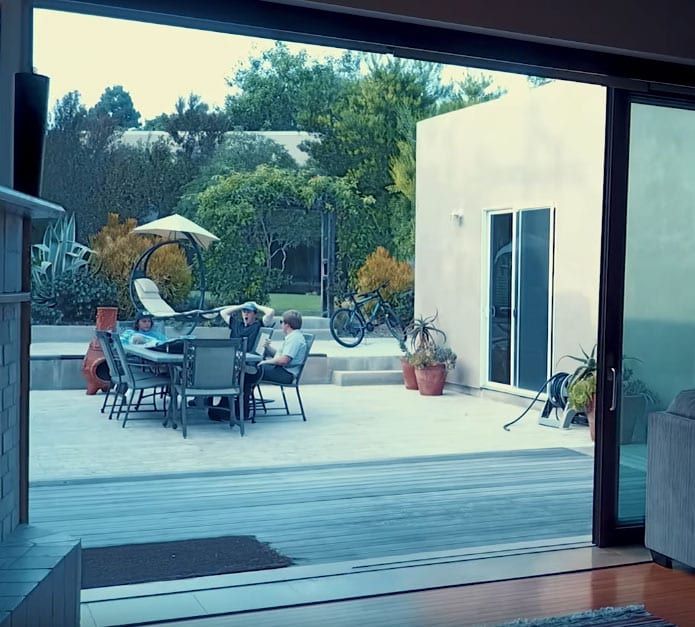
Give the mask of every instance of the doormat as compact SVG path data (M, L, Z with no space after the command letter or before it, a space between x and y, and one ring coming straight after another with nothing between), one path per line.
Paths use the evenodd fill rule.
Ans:
M287 567L293 563L291 559L277 552L266 543L261 542L252 536L229 536L223 537L166 542L82 549L82 589L177 579Z
M528 620L522 619L498 625L498 627L571 627L608 626L617 627L645 626L656 627L678 627L672 623L651 615L641 604L622 607L609 607L557 617L533 619Z

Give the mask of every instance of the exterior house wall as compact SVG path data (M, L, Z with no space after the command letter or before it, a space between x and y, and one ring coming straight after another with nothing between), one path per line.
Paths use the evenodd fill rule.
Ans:
M0 542L8 537L19 524L20 492L19 417L19 368L20 346L20 303L0 304L0 475L1 479L0 492ZM21 267L22 221L20 217L7 214L0 207L0 293L15 293L21 290Z
M577 352L579 344L589 350L596 340L597 326L604 153L605 95L604 88L565 82L554 82L513 97L508 97L424 120L417 126L415 315L439 312L438 320L459 360L456 368L449 376L449 381L478 389L485 378L486 304L487 277L486 210L555 207L554 297L552 371L561 355ZM561 370L571 368L571 363L559 364Z

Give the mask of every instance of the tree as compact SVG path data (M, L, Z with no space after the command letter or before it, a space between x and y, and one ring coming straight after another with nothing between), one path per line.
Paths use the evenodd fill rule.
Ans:
M368 218L356 224L352 236L369 239L370 243L365 256L381 245L400 258L410 258L414 253L415 128L418 121L436 114L500 96L500 90L490 90L491 78L483 76L479 78L469 75L460 83L444 84L441 79L442 67L436 64L385 57L369 56L366 61L368 73L352 83L345 95L336 105L332 118L326 118L319 132L320 142L308 143L304 148L310 155L309 167L322 174L346 178L353 183L358 194L373 201Z
M284 147L276 142L260 135L238 132L227 134L223 143L219 145L208 164L202 167L199 174L183 188L181 197L175 212L193 216L195 212L196 200L201 192L216 181L234 172L251 172L261 165L266 165L289 170L297 170L297 164Z
M210 290L223 299L255 298L264 299L278 281L278 274L282 272L288 249L317 240L319 236L319 214L311 209L306 191L307 179L303 173L266 166L260 166L252 172L236 172L228 175L202 192L197 200L196 218L199 223L216 234L221 240L206 253L206 266Z
M51 123L47 133L42 182L42 196L61 204L76 215L79 238L86 240L105 224L108 213L115 212L122 217L134 217L139 219L149 214L168 214L178 202L182 187L190 178L190 166L180 153L172 152L163 141L146 148L126 146L120 143L120 132L113 118L107 115L89 115L81 103L78 92L71 92L58 101L51 114Z
M239 92L227 97L224 109L236 128L247 130L313 130L321 117L330 117L333 108L357 73L359 65L359 56L347 51L340 59L328 59L321 61L310 61L305 50L293 55L284 43L276 42L274 47L249 60L248 65L237 70L233 80L229 80L228 85Z
M140 125L140 114L135 108L130 94L120 85L106 88L96 105L88 112L95 116L109 116L114 122L116 127L125 129L132 128L138 128Z
M164 114L158 118L158 123L164 131L168 132L172 139L181 149L186 157L193 162L200 163L210 158L216 148L223 142L225 133L231 129L228 117L222 110L210 110L208 105L202 101L198 95L191 93L186 100L179 98L176 103L174 113L169 115Z
M539 87L549 83L553 80L549 78L540 76L527 76L527 81L532 88Z

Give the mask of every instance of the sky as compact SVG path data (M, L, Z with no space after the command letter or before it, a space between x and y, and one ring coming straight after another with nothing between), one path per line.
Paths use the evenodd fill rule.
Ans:
M256 56L274 45L273 40L61 12L36 8L34 12L34 66L36 71L50 77L49 109L66 93L75 90L80 92L83 104L90 108L96 103L106 87L120 84L130 93L136 109L142 114L141 122L173 111L177 97L195 93L211 106L222 106L230 88L225 81L252 56ZM528 88L525 77L498 72L485 72L494 76L496 84L507 89L509 93ZM292 43L287 45L293 53L305 48L311 57L318 59L342 54L340 49ZM462 68L447 66L443 72L444 80L454 80L462 75Z

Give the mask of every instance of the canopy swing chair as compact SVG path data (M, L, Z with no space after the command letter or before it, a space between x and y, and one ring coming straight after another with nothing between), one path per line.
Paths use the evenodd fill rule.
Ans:
M129 285L130 299L137 310L146 310L151 314L155 321L160 320L170 324L182 335L187 335L204 319L211 319L217 316L222 307L211 309L204 309L206 283L204 266L201 249L206 249L212 242L220 241L218 237L179 214L174 214L134 228L133 233L161 236L162 240L156 243L144 252L137 260L131 273ZM178 312L163 298L157 285L147 274L149 262L156 251L166 245L177 245L182 247L197 265L198 309Z

